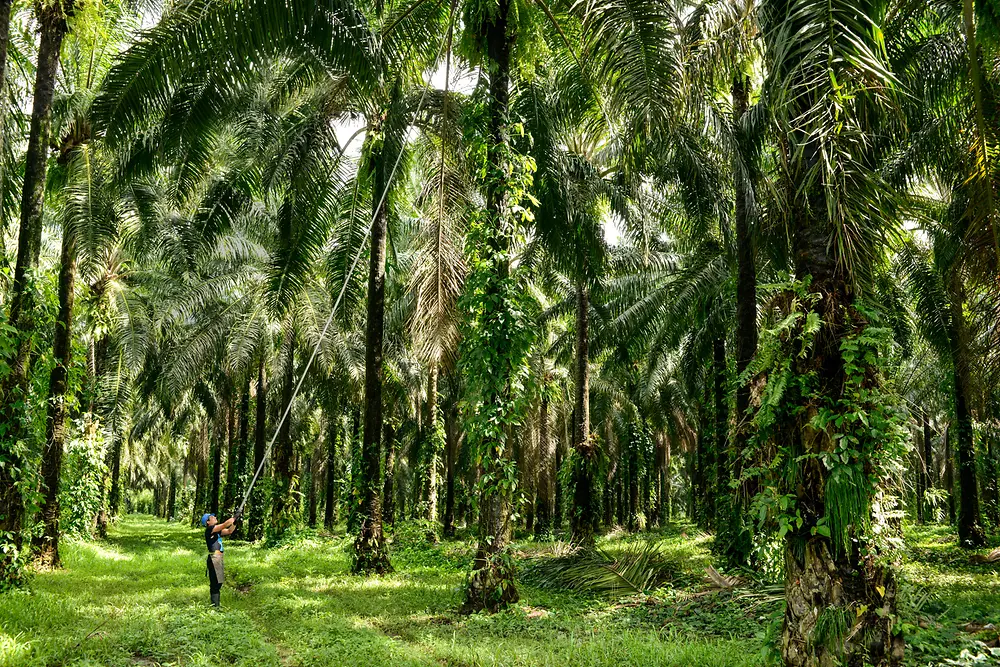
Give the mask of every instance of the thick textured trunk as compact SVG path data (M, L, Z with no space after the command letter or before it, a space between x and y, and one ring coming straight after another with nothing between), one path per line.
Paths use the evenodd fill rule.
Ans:
M573 508L571 514L571 542L587 547L593 544L597 521L594 495L597 452L590 431L589 382L589 290L581 283L577 288L576 333L575 419L573 445L576 456L573 467Z
M388 185L384 154L371 155L374 174L372 181L373 206L378 206L374 213L371 231L367 305L364 412L364 426L361 451L358 489L361 495L360 526L356 540L352 571L356 574L384 573L392 571L383 533L380 474L380 449L383 425L382 412L384 314L385 300L385 270L388 209L382 202L382 194Z
M37 266L41 247L42 215L51 124L51 110L61 45L67 30L66 13L72 13L72 4L64 8L58 1L50 4L39 4L36 11L40 34L33 102L25 164L17 258L11 289L9 322L16 332L17 345L8 375L0 388L0 421L6 428L0 443L0 537L0 582L13 582L20 577L20 569L17 564L23 537L24 500L20 486L26 461L23 443L23 422L22 407L29 388L29 359L31 355L34 329L33 312L33 291L28 278ZM9 29L10 3L6 2L0 13L9 28L3 32L3 64L5 69Z
M279 429L274 448L273 485L271 516L271 523L269 527L269 534L279 538L289 526L293 509L292 496L294 491L292 487L293 479L292 469L294 456L291 437L291 422L292 416L290 412ZM294 362L295 346L294 323L289 321L285 335L286 354L282 381L281 400L278 407L281 412L287 409L292 400L295 384Z
M797 358L794 371L801 377L813 377L809 395L798 398L807 402L804 410L790 411L777 434L795 462L793 486L796 512L803 524L788 531L785 541L785 590L786 606L782 636L782 656L786 667L883 666L900 664L903 656L903 636L891 633L896 611L897 584L891 565L883 561L875 545L866 543L864 534L852 533L851 539L826 536L815 529L822 518L839 516L848 511L871 512L873 489L861 489L865 495L859 508L857 498L847 499L852 491L833 492L835 481L823 460L838 446L830 433L813 427L818 397L843 397L848 374L840 350L844 338L863 329L863 317L853 309L851 280L831 252L829 224L812 211L824 211L819 194L800 203L794 227L797 275L811 277L810 290L819 296L813 308L824 319L808 354ZM852 460L849 465L867 467L871 462Z
M985 535L982 527L971 410L969 403L973 389L970 370L970 336L965 319L965 289L960 272L953 269L949 282L949 292L953 333L951 343L951 351L954 374L955 437L958 465L958 477L960 504L958 510L958 533L960 546L979 547L985 543Z
M260 478L265 477L262 468L267 445L266 432L267 389L264 358L259 359L256 395L254 437L254 460L251 478L260 471ZM258 483L252 488L249 500L249 520L247 524L247 539L254 541L258 540L263 536L266 500L263 486L258 478Z
M50 374L49 395L46 428L46 441L42 463L43 499L41 509L43 531L35 544L39 560L53 566L59 566L58 548L60 507L58 498L63 454L67 433L68 399L68 369L72 362L72 316L77 263L76 258L76 231L72 225L67 225L63 234L59 280L59 306L53 341L53 355L55 363Z
M326 416L327 420L325 505L324 514L324 527L328 530L332 530L338 518L337 457L336 452L339 434L338 435L340 420L339 411L336 397L334 397Z
M534 527L535 536L543 538L550 534L552 529L553 473L555 450L554 442L550 434L549 423L549 401L547 396L543 395L540 401L539 416L539 458L537 470L536 491L536 503Z

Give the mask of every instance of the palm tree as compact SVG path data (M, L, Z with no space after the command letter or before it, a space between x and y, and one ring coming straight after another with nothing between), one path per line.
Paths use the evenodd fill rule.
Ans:
M875 534L870 531L876 486L886 478L885 465L891 457L892 419L881 423L885 432L861 437L851 448L844 447L852 419L835 416L860 409L869 420L885 418L876 371L869 365L875 342L867 338L870 316L855 301L868 290L899 220L890 191L875 169L889 147L875 144L875 137L892 137L884 109L897 84L888 67L883 44L870 30L885 20L885 5L847 0L822 7L775 0L760 4L769 76L764 89L776 126L784 169L786 207L797 278L807 281L810 297L793 303L799 324L795 330L802 347L791 368L796 377L811 376L809 384L782 395L783 405L798 407L775 414L775 444L788 450L793 461L788 470L798 521L785 532L786 608L781 651L786 665L809 665L831 660L892 664L901 660L902 642L885 619L895 613L896 581L890 566L865 561L861 550L879 552ZM835 614L842 614L849 629L826 641L816 641L817 632ZM862 348L871 356L858 365L850 350ZM825 467L819 459L837 455L842 463ZM772 376L768 386L779 392L778 373ZM852 516L850 527L839 517Z

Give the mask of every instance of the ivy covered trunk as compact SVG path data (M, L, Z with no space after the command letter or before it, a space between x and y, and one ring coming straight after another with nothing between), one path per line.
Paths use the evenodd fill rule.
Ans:
M851 279L829 250L830 225L809 212L822 204L814 197L803 204L795 222L797 274L810 280L789 303L802 303L791 368L799 387L784 395L787 402L776 427L776 444L787 453L789 484L778 520L785 537L785 589L786 605L781 650L787 667L881 666L902 664L903 640L896 622L897 582L872 526L883 521L874 505L890 501L880 493L886 473L880 462L902 450L902 427L881 390L878 363L882 342L870 333L865 316L855 307Z
M525 380L532 335L525 321L524 289L511 271L511 252L520 221L511 206L520 204L530 184L530 174L509 143L509 92L513 35L508 22L509 0L500 0L484 13L481 25L471 26L485 45L484 67L489 78L485 149L472 151L478 160L485 156L483 167L486 207L471 223L467 240L470 271L461 304L465 313L462 358L470 396L469 439L480 460L478 546L468 582L463 612L497 611L518 600L513 556L509 552L512 504L517 480L517 466L513 460L514 430L520 425L523 412L523 397L518 389Z
M948 282L952 324L951 346L952 366L954 374L954 394L953 399L956 419L954 426L955 442L957 451L959 496L958 517L958 533L960 547L978 547L985 544L985 534L982 527L976 458L970 400L973 391L970 367L971 346L970 335L965 319L965 288L959 267L953 267Z
M263 354L258 362L255 405L254 446L254 456L253 469L250 474L251 480L260 470L260 478L264 478L263 464L267 446L266 433L267 387L265 369L265 362ZM262 479L258 479L250 491L249 504L249 519L247 523L247 539L254 541L258 540L263 536L265 521L266 499Z
M25 158L17 257L11 288L9 323L16 335L9 373L0 386L2 409L0 413L0 588L19 581L21 576L20 555L25 507L20 483L26 463L22 407L26 402L30 378L29 365L35 328L33 294L29 279L38 264L42 233L42 212L52 120L52 103L62 41L67 31L67 14L72 13L73 5L53 2L38 5L36 13L40 34L29 135ZM8 26L3 35L4 67L6 63L10 9L9 3L4 8Z
M576 361L573 456L572 465L572 487L571 540L574 544L588 548L593 545L598 518L598 506L595 486L597 462L596 446L590 432L589 379L589 289L581 283L577 288L576 329Z
M436 521L438 508L437 491L438 484L437 471L443 438L440 430L439 415L437 406L438 388L438 371L437 364L432 362L428 370L426 416L424 422L424 432L425 462L426 470L424 482L424 500L426 504L426 513L424 518L431 521Z
M371 230L367 302L364 410L364 423L359 465L359 476L355 487L360 495L359 528L354 547L354 559L352 570L355 574L380 574L392 571L383 533L380 473L381 459L380 455L383 420L382 390L384 370L383 359L386 242L388 219L387 207L381 199L387 185L386 162L387 154L376 147L370 151L369 157L373 171L372 186L372 197L375 208ZM372 143L382 141L379 130L373 130Z
M41 536L35 540L38 561L53 566L58 566L60 561L58 549L60 508L58 499L64 447L66 443L69 390L69 368L72 362L72 316L77 265L76 250L77 231L72 224L67 224L63 233L59 279L59 306L53 341L53 355L55 363L50 373L49 394L46 425L46 440L42 463L43 501L41 507L43 530Z

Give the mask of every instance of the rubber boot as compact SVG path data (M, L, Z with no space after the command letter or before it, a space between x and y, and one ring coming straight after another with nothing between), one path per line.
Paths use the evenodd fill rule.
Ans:
M220 607L220 592L213 592L209 595L211 596L211 601L212 605L216 608Z

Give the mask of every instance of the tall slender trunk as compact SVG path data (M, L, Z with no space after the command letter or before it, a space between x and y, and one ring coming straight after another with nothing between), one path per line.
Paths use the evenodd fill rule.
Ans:
M563 489L559 479L559 473L562 467L564 456L564 451L570 442L568 421L564 415L561 420L562 424L561 432L555 439L555 457L553 473L554 488L553 493L553 531L557 531L562 530L563 524Z
M230 396L226 403L228 444L226 456L226 479L223 498L223 509L228 516L235 510L238 463L238 449L239 441L237 429L238 423L238 410L236 396Z
M385 270L388 215L387 207L380 201L389 184L385 161L387 156L379 149L370 156L373 171L372 188L373 204L376 208L371 229L367 305L364 412L364 424L358 488L361 495L360 526L354 546L354 561L351 570L356 574L384 573L392 571L383 533L380 474L380 454L383 423L382 413L384 313L385 301Z
M534 528L535 535L540 538L548 536L552 529L552 502L553 470L555 454L554 442L549 431L549 400L547 395L543 394L540 401L539 416L539 460L537 468L536 493L536 506Z
M211 442L212 475L210 493L210 512L216 515L220 514L220 505L222 453L226 438L226 430L225 426L226 420L225 411L219 405L219 411L216 416L215 432Z
M42 212L51 126L51 110L61 45L67 30L66 15L72 13L73 5L54 2L35 6L40 35L31 119L25 160L17 259L12 282L9 316L9 322L16 332L17 345L8 376L0 387L0 424L7 426L0 443L0 562L0 582L14 582L20 579L20 569L17 565L23 538L24 500L21 487L26 460L22 442L24 423L23 408L29 387L29 361L32 351L34 327L33 291L29 284L30 275L38 265L42 232ZM3 64L5 73L9 28L10 6L8 1L0 13L8 26L3 38Z
M589 290L582 282L577 285L576 340L575 417L573 446L578 459L574 461L573 476L573 510L571 514L571 542L587 547L593 544L597 521L594 498L596 461L597 454L590 430L589 381Z
M267 387L264 354L258 362L258 370L256 390L254 437L254 460L251 478L260 470L260 477L264 478L263 464L267 446L266 433ZM266 501L263 485L258 478L258 482L251 490L249 501L250 512L247 524L247 533L248 539L255 541L260 539L264 532Z
M741 131L742 120L748 109L750 79L742 72L737 72L732 81L733 121L738 133L736 161L734 165L735 213L735 239L737 266L736 299L736 376L741 377L754 357L758 344L755 246L751 219L753 190L751 185L742 175L749 168L747 139ZM744 527L743 516L748 508L749 501L758 491L757 480L746 480L740 489L731 491L724 489L731 504L729 516L722 518L725 555L731 563L745 565L750 557L749 531ZM752 433L751 422L753 417L750 405L750 383L741 381L737 385L735 395L735 423L732 466L733 477L740 480L744 464L750 459L749 465L755 465L757 458L747 451Z
M956 419L955 426L958 466L958 476L960 503L958 510L958 533L960 546L979 547L985 543L985 534L982 527L971 410L969 404L973 389L970 371L970 336L965 319L965 288L960 271L956 267L949 278L949 292L953 334L951 338L951 353L954 372L954 400Z
M240 403L238 423L239 429L235 479L235 498L242 504L247 483L247 468L249 452L250 391L250 381L248 377L244 383ZM246 523L240 520L237 524L235 535L237 539L245 539Z
M950 424L945 426L943 437L945 445L944 458L944 484L945 488L948 493L948 501L949 523L953 526L957 523L955 479L954 472L954 463L953 430Z
M110 451L110 467L111 485L108 500L108 515L113 519L117 517L122 508L121 466L123 439L121 434L117 432L117 428L112 428L112 443Z
M279 538L291 524L293 481L292 468L294 455L291 437L291 412L280 426L274 448L273 464L273 486L271 516L268 534ZM295 345L294 322L289 320L286 326L284 368L282 380L281 400L278 406L279 416L287 409L292 400L295 384L294 369Z
M337 449L340 419L339 413L338 400L335 395L330 401L330 405L327 414L327 444L325 505L324 514L324 527L328 530L332 530L337 520L338 499L337 476Z
M716 492L722 502L727 502L730 495L729 489L730 475L729 438L729 410L727 392L727 368L725 339L721 336L714 339L713 346L714 395L715 437Z
M6 90L6 74L10 33L10 20L12 4L12 0L0 0L0 90ZM6 107L1 107L0 112L0 153L5 149L3 142L7 118ZM0 209L0 242L4 241L8 231L8 222L4 213ZM9 176L0 164L0 186L6 190ZM9 270L9 262L4 252L2 258L3 268Z
M317 524L317 504L316 481L316 458L311 454L307 457L305 466L308 477L307 506L307 523L310 528L315 528Z
M509 253L512 239L506 204L509 186L506 174L507 164L511 52L514 36L508 22L510 0L498 0L491 12L484 13L478 34L484 38L486 50L485 66L489 79L489 107L487 156L486 209L494 226L485 250L496 266L494 275L488 277L487 293L501 302L499 290L510 274ZM468 582L463 610L469 612L483 610L494 612L518 600L514 570L507 552L511 534L512 489L494 483L507 477L513 433L507 428L478 442L482 456L479 513L479 543ZM492 383L489 391L494 394L482 396L482 402L498 406L508 405L511 398L511 360L509 348L501 351L494 371L501 374L500 381ZM499 328L490 332L490 341L507 346L514 318L499 305L489 314L498 320ZM482 484L484 478L494 482Z
M459 444L459 437L454 411L450 407L445 413L445 449L446 453L445 472L446 476L445 487L445 505L443 535L447 537L453 537L455 533L455 470Z
M40 561L57 567L60 562L58 549L60 508L58 498L63 454L67 433L68 399L68 370L72 362L72 315L77 264L76 259L76 230L72 224L66 224L63 234L58 298L59 306L53 340L53 355L55 363L50 374L49 396L46 429L46 441L42 463L42 478L44 493L41 509L43 532L35 542Z
M988 518L992 526L997 527L1000 523L1000 484L998 478L998 450L996 440L996 432L991 429L984 434L987 439L986 477L984 491L984 500Z
M395 440L395 430L391 423L386 423L384 433L385 443L384 479L382 493L383 501L383 519L393 526L395 519L394 478L396 445Z
M924 491L932 489L935 482L935 478L933 474L934 464L932 435L930 419L926 412L922 414L923 437L922 438L923 449L924 477ZM923 508L926 514L927 508Z
M172 466L169 473L169 487L165 517L169 522L173 519L175 512L176 501L178 481L176 469Z
M922 441L923 434L921 432L921 439L920 446L916 447L914 451L915 491L915 501L916 517L918 524L925 524L925 519L924 510L925 500L926 464L923 455L924 449Z
M428 371L427 405L427 415L424 423L425 433L424 444L426 448L427 468L425 484L426 519L433 521L437 519L438 500L437 496L438 478L438 469L440 453L438 449L440 444L437 431L439 416L437 404L438 394L438 369L436 364L432 363Z

